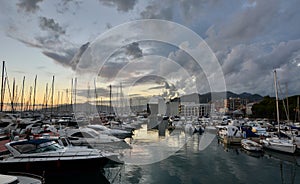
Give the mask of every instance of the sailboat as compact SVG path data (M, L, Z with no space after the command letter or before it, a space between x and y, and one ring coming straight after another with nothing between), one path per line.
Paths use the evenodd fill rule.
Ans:
M262 141L263 145L263 147L271 150L278 151L291 154L295 153L296 149L296 145L293 140L281 138L280 135L280 124L279 115L278 96L277 81L276 70L274 70L274 83L276 99L276 108L278 127L278 137L276 137L266 138L266 139Z

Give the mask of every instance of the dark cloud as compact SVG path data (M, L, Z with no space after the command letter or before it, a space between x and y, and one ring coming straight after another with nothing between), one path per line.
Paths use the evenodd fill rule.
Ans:
M56 22L52 18L40 17L39 20L39 25L42 30L53 32L56 34L65 34L66 31Z
M67 12L71 12L73 15L77 13L75 12L81 7L79 6L83 3L81 1L75 0L61 0L60 2L59 0L59 4L58 2L56 6L56 11L59 13L63 14Z
M70 61L69 59L70 65L71 65L73 70L75 70L77 65L79 62L81 58L81 57L83 54L87 49L90 44L88 41L87 43L83 45L80 47L75 55L73 55L73 57Z
M44 1L42 0L20 0L18 4L17 2L17 6L20 7L18 8L25 11L26 12L34 13L35 12L39 9L38 3Z
M117 7L117 9L118 11L127 12L130 10L132 10L137 2L137 0L99 0L102 4L108 6Z
M140 14L143 19L159 19L172 20L173 18L173 11L172 7L166 7L161 9L161 4L159 3L154 3L152 4L147 6Z
M60 51L62 52L46 51L42 51L43 54L49 57L59 64L63 65L64 66L75 68L77 66L73 66L73 62L72 64L71 61L75 53L74 49L73 51L72 49L73 54L69 53L71 52L66 52Z
M135 42L134 42L130 44L125 47L125 54L129 56L133 59L135 59L143 56L143 53L140 47L139 48L139 43Z
M290 94L297 94L299 87L297 83L300 79L300 75L295 74L300 72L300 67L297 67L297 62L293 62L300 57L300 40L291 40L293 41L279 43L278 45L273 43L270 51L264 51L265 44L239 45L233 48L224 62L224 64L222 65L226 80L227 86L229 89L233 89L235 91L241 92L245 91L254 93L258 93L264 95L270 94L274 94L274 89L272 89L273 81L273 76L272 72L274 69L278 69L278 73L280 76L280 81L283 83L289 83L289 90Z

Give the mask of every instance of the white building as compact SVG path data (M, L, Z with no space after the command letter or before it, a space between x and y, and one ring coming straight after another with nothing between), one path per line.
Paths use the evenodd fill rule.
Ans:
M181 103L180 111L180 115L183 116L188 117L195 116L197 117L209 115L211 112L211 105L205 103L197 104L193 102L188 102L190 103Z

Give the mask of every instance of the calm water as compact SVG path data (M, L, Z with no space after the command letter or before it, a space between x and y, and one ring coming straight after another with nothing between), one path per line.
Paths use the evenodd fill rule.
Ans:
M48 179L46 183L142 183L170 183L174 184L179 183L268 183L300 183L300 156L291 156L268 151L263 154L257 154L247 153L238 146L234 147L226 147L218 142L217 138L213 139L212 143L205 149L201 150L199 146L199 142L203 136L198 134L190 135L185 134L183 130L176 133L170 133L167 129L164 136L159 136L160 132L156 130L148 131L144 125L141 130L136 131L135 136L132 140L129 140L133 147L131 150L124 150L124 159L137 158L133 163L147 163L154 153L163 160L151 164L135 165L129 164L125 164L107 168L97 174L84 175L80 174L69 176ZM161 146L168 147L168 145L162 144L156 145L152 145L153 142L165 142L171 145L172 153L164 151L169 149L161 148L162 153L158 151L157 147ZM176 144L176 142L185 143L177 152L173 148L182 144ZM167 155L171 155L165 159L162 159Z

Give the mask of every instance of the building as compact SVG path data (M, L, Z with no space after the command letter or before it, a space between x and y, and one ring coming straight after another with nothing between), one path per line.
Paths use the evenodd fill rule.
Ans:
M175 116L180 114L179 112L180 102L178 101L169 101L171 102L167 102L167 111L166 115L169 116Z
M246 106L248 101L247 99L235 98L230 98L232 97L229 98L224 100L224 110L225 108L228 112L232 112L238 110L244 109Z
M200 117L209 115L211 111L211 104L201 103L202 104L198 103L190 102L188 103L181 103L179 110L180 111L180 115L183 116L187 117L190 116Z

